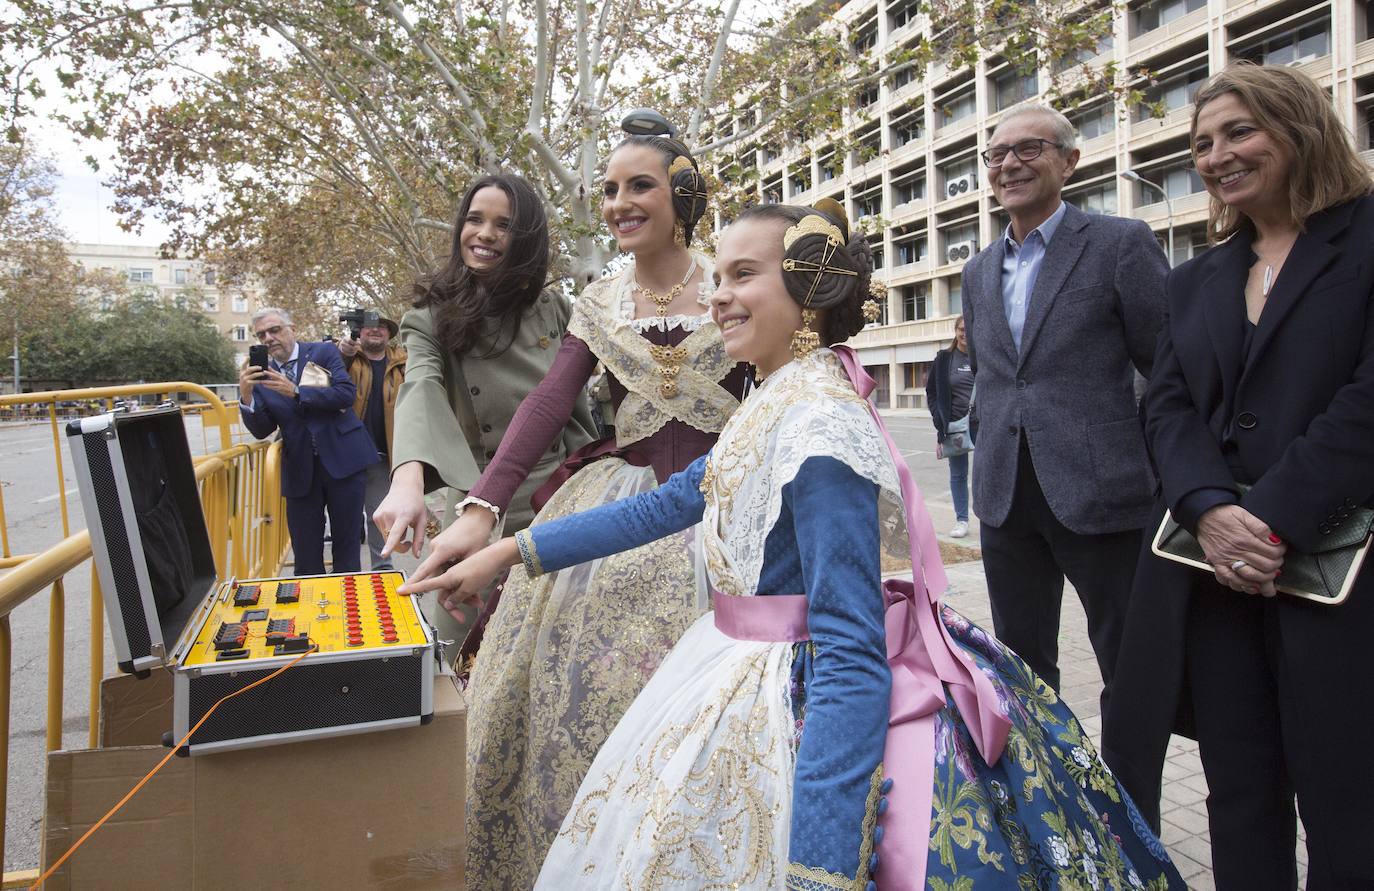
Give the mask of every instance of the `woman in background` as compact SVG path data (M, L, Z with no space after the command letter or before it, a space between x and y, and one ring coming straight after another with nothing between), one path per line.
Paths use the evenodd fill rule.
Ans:
M957 520L949 535L954 538L967 537L969 513L969 451L957 451L945 446L951 423L968 418L964 431L971 449L976 433L976 422L970 415L974 396L974 373L969 356L964 320L962 316L956 318L954 343L935 355L926 386L927 403L937 434L937 458L948 460L951 496Z

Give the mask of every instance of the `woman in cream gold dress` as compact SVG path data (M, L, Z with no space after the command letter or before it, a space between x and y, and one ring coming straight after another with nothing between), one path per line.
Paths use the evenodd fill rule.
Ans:
M659 889L960 889L1184 889L1182 881L1068 709L1017 657L938 600L946 582L929 516L897 448L865 398L874 386L850 349L817 344L842 342L861 328L872 263L862 233L851 237L843 217L791 206L760 206L747 211L722 236L713 309L731 356L753 362L765 379L728 423L711 453L654 491L590 512L540 524L485 549L437 580L445 603L461 602L507 566L521 561L531 577L699 524L714 604L673 649L596 756L542 868L536 888ZM911 556L915 582L881 581L881 554Z
M547 521L651 489L707 451L738 404L746 370L728 357L707 308L713 266L709 258L687 247L706 206L705 182L684 146L671 138L637 136L624 140L610 156L603 186L603 216L622 249L634 256L622 271L588 286L579 297L557 358L543 382L525 399L483 476L471 489L458 521L435 540L433 553L411 576L410 588L423 589L425 579L486 544L528 470L547 452L574 407L585 403L584 389L599 360L608 369L616 435L576 451L535 497L543 505L535 522ZM670 648L707 606L695 576L690 530L536 579L517 572L507 582L483 638L469 684L467 884L470 888L529 888L594 754Z

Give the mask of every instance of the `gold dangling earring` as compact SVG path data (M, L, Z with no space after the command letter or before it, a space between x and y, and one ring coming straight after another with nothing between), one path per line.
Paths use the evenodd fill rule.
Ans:
M811 329L816 317L815 311L808 309L804 309L802 315L802 327L791 335L791 351L795 359L800 360L804 359L817 349L820 345L820 338L818 333Z
M684 223L680 218L675 221L674 228L674 241L678 246L686 248L687 244L686 228Z

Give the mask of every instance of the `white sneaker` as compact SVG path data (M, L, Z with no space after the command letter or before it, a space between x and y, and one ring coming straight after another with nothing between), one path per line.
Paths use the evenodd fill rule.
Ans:
M958 521L950 531L950 536L953 538L965 538L968 534L968 523L963 521Z

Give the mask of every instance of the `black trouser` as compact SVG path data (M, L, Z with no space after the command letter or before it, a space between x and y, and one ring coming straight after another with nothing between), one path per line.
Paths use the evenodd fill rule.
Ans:
M1207 802L1215 883L1219 891L1289 891L1297 887L1295 794L1305 822L1309 860L1308 891L1366 891L1374 887L1374 836L1370 836L1368 792L1372 786L1366 734L1341 728L1348 712L1357 724L1372 704L1361 697L1344 666L1327 665L1322 643L1286 641L1280 610L1341 610L1356 605L1317 607L1235 593L1204 576L1193 588L1186 639L1186 669L1203 765L1209 789ZM1330 689L1351 688L1349 698L1330 715L1317 685ZM1331 639L1326 646L1346 649L1349 643ZM1311 667L1314 678L1296 678L1294 668L1305 675ZM1346 661L1355 653L1334 654Z
M1022 439L1014 495L1008 516L1000 527L981 523L982 555L996 636L1016 653L1055 690L1059 690L1058 645L1063 588L1066 575L1077 590L1086 614L1089 635L1104 683L1101 702L1105 712L1141 541L1141 530L1093 535L1074 533L1054 516L1035 474L1028 446Z

